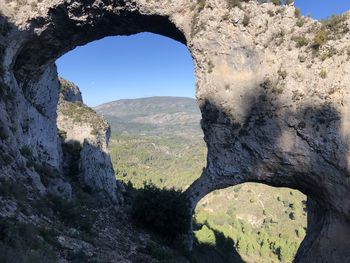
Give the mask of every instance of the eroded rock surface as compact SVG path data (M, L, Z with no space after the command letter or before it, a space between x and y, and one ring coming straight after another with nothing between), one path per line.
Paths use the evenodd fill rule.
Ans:
M61 88L61 92L57 110L57 127L63 143L63 167L66 173L70 173L75 170L79 176L80 183L85 187L89 187L91 192L99 193L107 196L116 202L116 185L115 174L108 151L108 146L110 134L110 127L108 123L92 109L84 105L79 88L75 85L63 79L60 79Z
M186 192L194 207L203 196L214 190L245 182L259 182L271 185L296 188L309 196L309 225L306 238L299 250L296 262L346 262L350 260L350 194L349 153L350 117L349 113L350 87L350 22L349 13L333 24L324 25L309 18L299 18L292 5L281 7L270 4L259 4L254 1L242 2L240 6L231 5L232 1L170 1L126 0L118 1L100 0L84 1L45 0L26 4L19 1L0 1L1 19L1 34L0 38L2 70L0 120L1 176L20 182L30 177L30 186L44 195L46 189L37 171L27 166L28 161L40 161L58 170L62 170L61 148L56 126L56 106L58 101L59 85L54 61L61 55L77 46L109 35L128 35L146 31L170 37L187 45L194 59L198 102L203 115L202 126L208 148L208 164L202 175Z

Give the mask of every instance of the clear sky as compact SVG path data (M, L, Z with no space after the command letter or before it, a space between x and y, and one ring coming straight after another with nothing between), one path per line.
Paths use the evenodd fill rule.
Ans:
M149 33L144 33L126 37L121 36L105 38L77 48L58 59L57 63L59 75L77 84L83 93L84 102L90 106L94 106L111 101L124 98L133 98L153 96L174 96L195 97L195 85L193 63L187 48L180 43L165 37ZM304 15L310 14L314 19L321 19L334 14L338 14L350 9L350 0L296 0L295 5L299 7Z
M195 97L195 90L194 69L192 59L187 47L180 43L168 38L162 36L149 33L144 33L126 37L122 36L104 38L104 39L92 42L82 47L79 47L66 54L57 60L59 75L73 82L79 86L83 94L83 101L90 106L94 106L102 103L124 98L133 98L153 96L174 96Z
M303 15L308 15L310 14L313 18L318 19L323 19L333 14L339 14L343 13L348 10L350 10L350 0L295 0L295 6L299 7L301 10Z

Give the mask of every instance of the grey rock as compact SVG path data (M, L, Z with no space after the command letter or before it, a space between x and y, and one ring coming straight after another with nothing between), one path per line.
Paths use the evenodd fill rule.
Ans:
M59 80L61 88L61 95L63 96L63 100L71 102L79 102L83 103L82 95L80 89L73 83L60 77L59 76Z
M67 182L59 178L55 178L50 180L50 183L47 190L48 190L48 192L56 196L58 196L62 198L67 200L71 200L72 196L72 189L71 185Z
M74 161L79 163L78 175L80 183L85 187L87 187L98 196L102 197L106 196L115 202L122 200L117 198L117 186L113 167L108 150L108 145L110 134L110 128L107 122L93 110L82 103L80 90L76 85L61 78L60 82L62 86L61 91L61 95L58 106L57 113L57 126L60 132L64 134L63 144L70 145L70 148L74 147L78 147ZM63 160L66 162L72 162L69 160ZM68 169L72 168L68 164Z
M77 239L66 236L58 236L57 239L58 242L63 248L71 250L74 254L83 253L85 256L90 257L94 254L94 251L95 249L93 245L89 243L82 240Z

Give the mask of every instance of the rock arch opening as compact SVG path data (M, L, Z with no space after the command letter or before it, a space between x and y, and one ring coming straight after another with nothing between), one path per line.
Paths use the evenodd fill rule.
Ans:
M85 144L95 145L96 151L103 151L107 153L110 147L112 160L117 177L126 183L130 181L137 187L141 187L144 181L149 181L160 187L174 187L182 189L196 179L205 165L203 156L205 151L200 124L200 111L194 95L195 90L192 59L186 48L177 42L155 34L144 33L126 38L117 37L105 39L80 48L64 56L57 61L58 69L62 76L79 83L80 89L72 82L60 78L61 93L58 105L58 128L65 145L80 143L83 150ZM80 158L79 169L86 173L91 186L103 189L103 180L110 182L104 187L111 188L114 177L109 157L105 156L97 161L83 154ZM83 104L83 99L88 102L93 109ZM192 158L201 160L197 163L191 164ZM101 173L100 179L92 174ZM93 149L87 152L94 157ZM99 164L105 163L104 170ZM195 154L198 149L201 154ZM102 115L109 125L103 120Z
M194 233L199 247L206 247L217 246L218 251L222 253L221 259L224 263L226 256L228 262L292 262L299 246L305 236L307 225L307 220L306 197L298 191L287 188L277 188L255 183L246 183L220 190L216 190L204 197L197 205L194 216ZM221 235L227 238L225 243L224 240Z

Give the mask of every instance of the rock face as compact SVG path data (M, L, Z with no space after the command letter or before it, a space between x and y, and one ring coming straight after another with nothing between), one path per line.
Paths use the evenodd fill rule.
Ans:
M61 92L57 110L57 126L63 142L63 167L67 174L75 170L79 176L80 183L85 187L89 187L91 191L106 195L116 202L116 184L115 175L108 150L108 143L110 135L110 128L107 122L94 111L88 107L84 105L82 99L80 91L78 87L72 83L60 78Z
M26 4L21 1L0 2L1 18L1 86L0 117L1 176L19 181L25 178L31 178L32 186L43 194L46 190L37 172L25 166L26 159L42 161L58 170L62 169L60 140L57 135L56 120L56 106L58 101L59 85L54 61L61 55L77 46L109 35L128 35L146 31L164 35L187 45L194 59L197 88L196 94L202 114L202 126L208 148L207 167L201 177L186 191L193 208L202 197L214 190L245 182L259 182L279 187L290 187L301 191L309 197L309 225L306 237L297 255L296 262L348 262L350 258L350 175L349 171L350 99L350 14L325 24L299 17L292 5L282 7L250 1L229 1L205 0L196 2L187 0L169 1L127 0L116 1L100 0L84 1L45 0ZM107 154L98 158L95 163L89 161L93 146L87 145L83 154L86 161L93 165L108 159ZM28 156L27 148L32 149Z
M75 84L60 77L59 76L59 80L61 87L61 91L60 95L62 95L62 99L65 101L72 102L78 102L83 103L83 101L81 93L79 89Z

